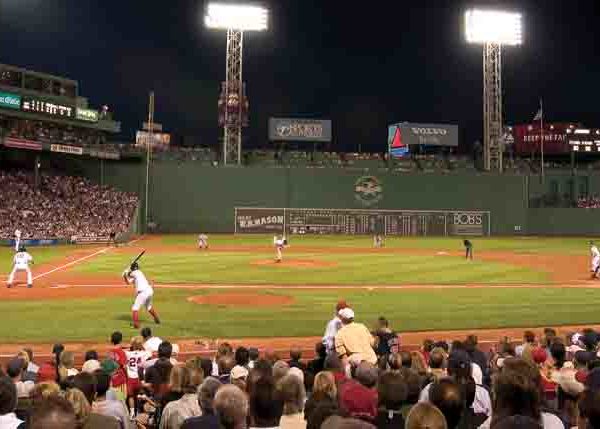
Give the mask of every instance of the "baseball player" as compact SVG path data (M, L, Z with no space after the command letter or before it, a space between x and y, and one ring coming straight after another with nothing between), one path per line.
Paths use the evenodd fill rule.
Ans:
M287 245L287 241L285 237L286 236L275 236L274 239L274 245L276 249L276 262L279 263L282 261L282 252L283 248Z
M199 249L208 249L208 238L206 234L199 234L198 239L198 245Z
M466 239L462 241L465 248L465 259L473 259L473 246L470 240Z
M384 241L383 237L379 234L378 234L374 236L374 247L377 248L382 248L384 245Z
M593 279L598 278L598 272L600 268L600 252L597 247L593 241L590 241L591 266L591 271L592 273L591 278Z
M30 288L33 286L33 282L31 269L29 267L29 263L33 264L33 259L31 255L27 252L25 247L21 246L18 250L13 259L14 265L7 282L7 287L11 289L14 278L17 271L26 271L27 275L27 287Z
M138 262L131 263L130 269L123 271L123 278L126 284L134 284L136 289L136 297L132 309L132 318L134 328L139 328L139 310L143 305L153 318L156 324L160 324L160 320L152 305L153 296L154 292L152 287L145 276L139 268Z
M20 247L21 238L22 234L20 230L18 229L16 229L14 234L15 236L15 252L18 252Z

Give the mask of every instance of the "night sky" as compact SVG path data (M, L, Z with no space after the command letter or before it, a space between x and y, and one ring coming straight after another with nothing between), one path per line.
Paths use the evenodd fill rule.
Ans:
M387 124L399 121L458 123L461 129L461 147L466 148L482 134L482 47L465 44L462 27L464 10L471 6L488 5L517 8L524 14L525 35L524 46L504 49L504 110L507 124L531 121L543 96L547 121L577 121L600 128L600 84L600 0L547 0L499 2L450 0L347 2L335 0L268 0L261 3L271 9L270 30L265 33L245 35L244 72L250 103L250 128L245 131L248 146L266 146L268 116L327 118L333 119L335 147L350 150L361 144L363 150L382 151L386 146ZM154 88L157 108L155 120L171 132L188 137L194 144L215 145L220 134L217 123L217 99L225 71L225 33L203 28L204 0L0 0L0 62L79 80L81 93L95 108L107 103L123 126L124 138L131 138L147 115L147 93Z

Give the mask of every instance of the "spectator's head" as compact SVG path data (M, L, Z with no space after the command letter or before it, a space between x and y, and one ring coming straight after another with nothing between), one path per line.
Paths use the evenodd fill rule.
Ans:
M219 421L219 426L224 429L243 429L246 424L246 419L248 415L248 400L246 394L236 386L230 385L226 385L217 391L214 400L214 409Z
M290 359L293 361L300 361L300 360L302 356L302 351L298 348L294 348L290 350Z
M83 392L76 388L72 388L67 390L64 396L71 404L75 413L76 418L77 426L82 428L85 427L87 421L92 411L91 406L89 402L86 398Z
M422 351L426 353L430 353L433 350L435 343L433 340L429 339L425 339L423 342Z
M524 332L524 341L525 343L534 344L535 342L535 333L531 331L528 330Z
M207 377L211 375L212 373L213 366L211 360L207 358L201 358L200 363L200 365L203 371L204 376Z
M17 394L16 387L12 380L8 377L4 376L5 377L0 377L0 416L5 415L11 413L16 409L17 403Z
M542 429L542 425L540 425L539 421L530 417L518 415L503 418L494 425L494 429Z
M270 362L272 366L276 361L280 360L279 355L277 352L271 349L267 349L264 353L264 360Z
M327 356L324 363L324 369L327 370L334 372L344 372L342 361L340 359L337 355L332 353L332 354L327 355Z
M84 361L95 360L97 361L98 359L98 353L94 350L88 350L90 351L86 351L84 359Z
M91 404L93 403L96 395L96 380L95 376L89 373L81 372L74 377L73 383L73 387L79 389L85 396L88 402Z
M73 352L65 351L63 351L60 356L60 365L68 369L70 369L74 367L75 363L75 357Z
M535 378L535 373L539 375L539 371L530 364L521 359L507 359L502 370L495 377L493 383L493 395L494 399L493 408L493 419L492 426L497 421L509 416L520 415L530 417L539 421L541 416L540 405L540 390Z
M381 316L380 318L379 316L377 323L378 329L385 329L389 328L389 322L385 317Z
M400 372L407 386L407 399L406 399L409 404L414 404L418 402L419 397L421 390L421 376L415 371L411 369L404 369Z
M117 345L121 344L123 337L122 333L118 331L116 331L111 334L111 338L110 340L113 345Z
M183 384L187 381L189 381L189 371L187 368L179 366L174 366L170 372L170 379L169 384L171 392L183 393Z
M345 308L348 308L348 305L346 301L344 300L340 300L336 305L335 314L339 316L339 312Z
M31 429L73 429L77 428L77 424L75 412L72 405L68 400L57 395L51 395L42 401L34 407L30 420L28 428Z
M223 342L218 345L216 357L218 361L218 357L229 355L233 355L233 348L230 343L226 342Z
M144 340L145 341L146 341L152 337L152 332L150 328L148 327L144 327L140 332L140 334Z
M397 372L388 371L383 373L379 378L377 386L379 407L388 410L400 410L400 409L406 400L408 391L406 384L401 374Z
M398 370L402 368L412 368L412 356L410 352L406 351L402 351L393 355L391 359L393 369Z
M354 311L350 308L346 307L347 308L344 308L338 312L338 315L342 323L342 324L346 325L352 323L354 320L355 315Z
M42 382L36 384L33 388L30 393L30 397L32 401L33 406L38 404L49 396L60 393L60 387L57 383L53 382Z
M220 356L217 361L218 368L219 372L219 375L228 375L232 372L231 371L236 364L235 360L233 355L229 354L221 356Z
M542 344L546 347L550 347L557 335L555 330L552 328L545 328L544 331L544 344Z
M327 350L325 346L322 342L318 342L315 346L315 352L318 358L325 359L325 358L327 355Z
M16 358L24 361L24 370L26 370L30 362L30 359L28 353L24 350L20 350L16 357Z
M29 362L33 362L34 360L34 356L33 352L31 348L24 348L23 351L25 351L27 353Z
M412 407L412 408L407 416L405 427L407 429L448 429L447 423L443 414L439 409L430 403L426 402L422 402Z
M356 368L355 377L358 382L369 389L373 388L377 384L378 372L377 368L371 364L363 360Z
M441 369L445 368L446 364L446 356L442 349L436 348L431 351L429 358L429 367L432 369Z
M280 360L279 360L274 363L273 368L273 376L275 380L276 381L277 381L285 376L288 372L290 368L287 362Z
M332 416L341 414L336 401L325 401L317 404L317 405L311 414L307 416L307 429L321 429L323 422Z
M6 375L14 380L19 380L23 371L26 367L26 363L23 359L17 358L12 358L8 363L6 367Z
M159 345L158 350L158 358L161 359L170 359L172 355L173 349L172 345L169 341L164 341Z
M478 343L478 339L476 335L469 335L463 343L466 351L469 353L473 353L477 348Z
M111 381L110 375L106 374L103 370L97 370L94 374L96 381L96 391L97 397L104 398L106 394L110 387L110 379Z
M250 361L254 361L258 360L259 356L259 350L256 348L251 347L251 348L248 349L249 357Z
M550 346L550 353L554 361L555 367L558 369L562 368L566 360L566 349L564 344L554 341Z
M448 374L458 379L463 380L471 377L471 373L472 369L471 365L471 361L467 353L463 350L458 350L451 353L448 359Z
M327 371L321 371L315 376L313 384L312 396L320 400L326 398L333 400L337 400L337 388L334 377L331 372Z
M583 331L583 336L581 339L582 344L583 344L587 351L595 351L598 341L598 335L594 330L590 329L587 329Z
M140 351L144 350L143 343L144 345L144 341L143 337L139 336L135 336L131 338L130 346L130 350L133 351Z
M303 411L306 398L306 393L303 382L295 375L288 374L280 379L276 384L277 395L284 405L283 414L288 415L301 413Z
M283 412L283 402L277 396L275 390L275 385L272 377L261 377L248 384L249 395L250 399L250 418L252 427L277 427Z
M433 384L429 393L429 398L432 404L433 404L443 413L449 428L454 428L458 425L465 407L465 399L460 385L450 378L440 380Z
M222 384L217 378L213 377L208 377L203 381L198 390L198 402L201 409L204 414L214 414L214 399L217 392L222 385Z
M244 347L240 347L236 349L235 354L235 361L236 365L243 366L247 366L249 362L250 358L249 357L249 350Z

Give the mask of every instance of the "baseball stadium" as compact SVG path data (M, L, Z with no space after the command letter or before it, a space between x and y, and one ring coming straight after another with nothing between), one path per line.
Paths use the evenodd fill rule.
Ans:
M545 122L542 105L534 120L511 126L502 121L502 92L489 88L500 83L500 65L490 71L501 46L521 43L484 41L484 143L470 152L463 150L463 124L397 121L388 125L384 152L337 150L333 131L343 126L322 118L269 116L267 147L245 146L250 106L241 72L242 34L250 29L227 29L227 76L217 103L219 142L205 146L183 146L156 121L154 93L150 93L147 118L134 138L126 138L118 113L81 95L78 80L0 63L0 272L5 278L0 289L0 360L13 379L23 376L14 363L28 354L23 371L34 361L75 374L91 360L98 361L97 371L108 371L114 390L120 360L113 350L142 335L144 340L160 337L160 347L145 350L160 361L168 344L168 358L181 361L212 360L212 376L234 380L235 367L248 373L247 364L238 360L238 350L255 350L254 360L303 369L302 381L312 390L311 364L332 358L354 371L380 378L401 367L422 375L437 389L436 369L455 378L453 361L465 355L484 374L474 382L494 392L492 373L502 374L500 360L526 360L545 377L539 400L554 404L549 413L565 422L563 395L576 402L599 365L600 323L597 307L600 255L594 240L600 240L598 157L600 131L576 121ZM187 427L158 425L159 415L126 402L128 416L141 428ZM369 329L369 353L350 351L354 343L339 334L355 324ZM374 428L390 428L362 414L339 396L341 410ZM559 361L574 371L570 383L550 375ZM19 399L18 416L25 422L34 408ZM478 408L477 400L464 408L491 419L491 409ZM440 352L446 362L440 367L427 359ZM486 356L477 364L473 348ZM393 346L381 342L393 332ZM63 390L68 376L55 379ZM370 362L368 354L377 353L377 362ZM332 336L329 323L338 321ZM476 11L465 19L479 19Z

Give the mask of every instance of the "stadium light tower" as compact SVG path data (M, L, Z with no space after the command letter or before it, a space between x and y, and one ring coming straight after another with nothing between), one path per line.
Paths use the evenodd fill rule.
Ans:
M483 55L483 66L484 92L483 96L484 116L484 168L488 171L503 172L503 141L502 87L501 64L502 45L517 46L522 44L522 14L512 12L472 9L465 12L465 22L466 38L468 43L484 44Z
M242 60L243 56L243 32L248 31L265 31L268 26L268 10L259 6L213 3L209 3L205 17L205 24L208 28L226 30L227 36L225 100L237 100L237 109L230 110L226 104L225 111L223 153L223 161L224 165L231 163L241 164L241 145L243 98Z

